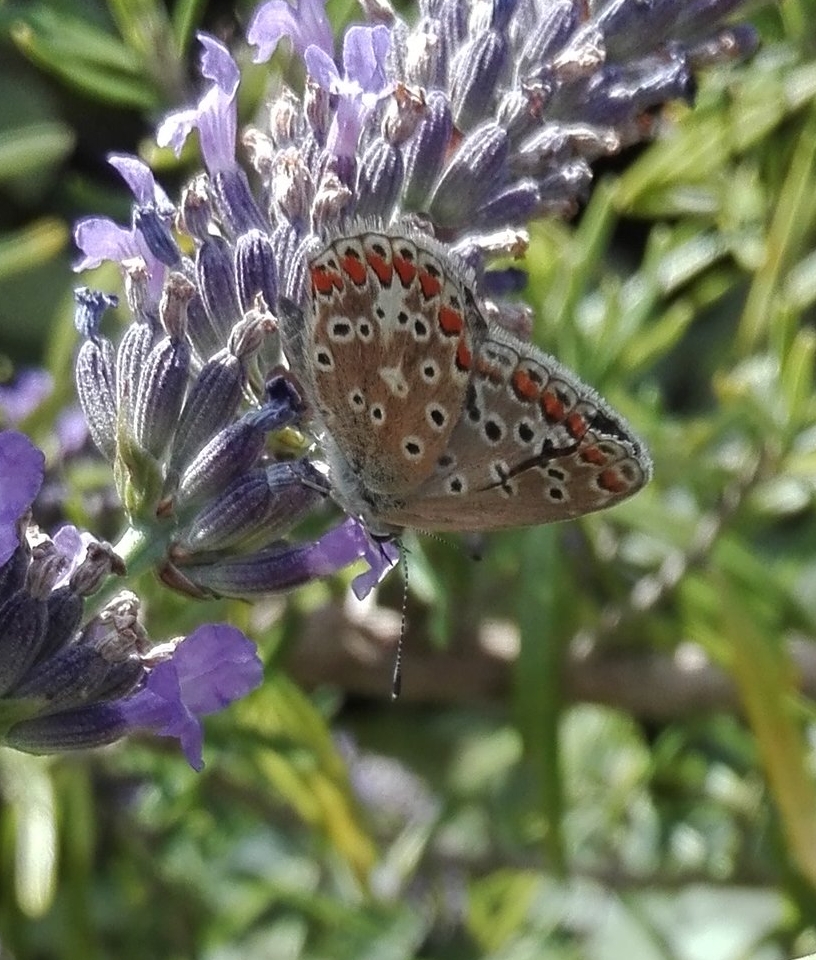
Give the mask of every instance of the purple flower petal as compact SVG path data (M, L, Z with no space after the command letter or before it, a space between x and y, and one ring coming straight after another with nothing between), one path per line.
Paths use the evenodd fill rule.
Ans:
M14 431L1 431L0 436L0 566L7 562L18 545L17 522L22 514L31 504L39 491L44 475L45 456L24 434Z
M358 599L364 598L384 577L393 568L400 556L399 550L393 543L373 540L360 522L353 518L349 518L340 525L319 538L312 548L313 556L322 560L315 571L315 575L324 576L341 569L359 559L365 560L369 565L369 569L356 577L351 585Z
M306 51L304 57L309 73L318 85L339 97L335 114L327 139L327 149L337 156L352 156L356 153L359 136L366 115L390 89L385 72L385 61L390 45L390 33L386 27L379 25L374 27L354 26L346 32L343 55L345 75L341 77L333 60L320 48L311 45Z
M236 96L240 75L236 64L225 46L207 34L199 33L198 38L204 48L200 60L203 76L212 81L195 108L190 108L170 114L159 126L156 136L157 143L161 146L171 146L177 157L192 129L198 129L202 155L210 175L235 167L235 148L237 132L237 115Z
M203 32L197 32L197 38L202 45L203 49L200 59L201 72L204 77L214 81L220 90L229 98L235 98L240 80L240 72L236 63L226 47L221 43L211 36Z
M89 532L82 531L70 524L64 524L51 538L58 553L66 559L66 565L53 587L55 589L66 585L76 569L85 560L89 544L99 542Z
M58 414L55 426L55 431L58 441L61 456L66 457L74 454L80 451L88 441L89 435L87 423L80 407L76 403Z
M77 272L97 267L107 259L121 264L125 260L142 255L139 245L137 232L130 228L122 227L106 217L90 217L79 220L74 229L74 239L76 246L86 255L72 267Z
M359 99L341 97L338 101L337 106L327 138L326 146L328 151L338 157L356 157L357 149L364 119L367 111Z
M258 47L255 62L264 62L271 57L281 39L288 37L294 50L302 57L309 46L316 46L331 56L333 49L333 38L331 26L325 12L325 0L297 0L294 5L282 0L270 0L258 8L247 33L248 43Z
M160 663L150 672L146 684L135 694L120 705L130 727L148 729L161 736L173 736L180 739L184 753L193 769L199 770L203 768L201 716L217 711L249 692L260 684L263 670L254 646L238 629L223 624L201 626L178 645L170 658Z
M165 192L156 182L152 171L149 166L132 154L108 154L108 162L124 179L134 196L138 205L143 206L155 206L161 210L171 211L173 207Z
M10 425L18 424L37 408L53 391L53 377L45 370L32 368L19 371L10 383L0 385L0 415Z
M358 575L352 582L352 589L356 597L361 600L367 596L385 577L399 561L401 554L399 547L392 541L374 541L363 531L366 540L362 546L362 557L369 565L369 570Z
M321 88L333 93L339 93L342 81L337 67L331 56L322 49L315 45L309 45L304 54L305 64L310 75Z
M355 83L362 92L378 94L385 88L387 81L385 70L385 62L390 46L390 32L383 24L372 27L364 26L352 26L346 32L344 40L343 60L346 79Z
M149 249L140 232L132 227L124 227L105 217L89 217L81 220L75 225L74 234L75 245L86 255L73 266L77 272L96 267L106 260L120 263L139 256L144 260L152 279L160 288L164 273L163 266ZM108 161L126 182L139 206L154 207L163 215L169 217L174 210L168 197L156 181L150 168L138 158L127 154L109 154Z

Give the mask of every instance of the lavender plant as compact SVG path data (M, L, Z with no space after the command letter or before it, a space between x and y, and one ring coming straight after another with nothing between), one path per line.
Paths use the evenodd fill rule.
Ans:
M54 395L40 374L0 388L0 418L41 442L49 469L31 510L54 541L30 529L23 470L0 495L2 532L18 563L7 667L11 685L0 701L5 737L40 753L138 733L171 733L197 767L200 703L216 706L260 672L244 641L224 665L230 627L194 628L197 619L229 620L264 640L264 687L209 724L204 776L187 771L172 742L150 740L67 760L0 749L0 952L131 956L228 952L299 957L607 955L650 940L657 952L795 956L813 951L812 645L813 281L814 168L812 1L750 8L765 41L750 63L704 73L695 97L696 67L748 53L755 41L722 4L553 4L409 10L367 6L360 26L334 40L322 7L265 5L240 33L267 40L273 66L247 65L247 47L216 20L199 102L163 126L161 140L177 147L196 122L212 166L171 202L159 187L180 168L150 146L112 160L137 195L132 223L86 222L87 255L114 262L85 282L111 290L120 265L126 288L118 311L107 294L81 293L76 309L93 431L107 459L92 459L71 417L55 422L71 331L49 342ZM304 269L308 251L363 224L389 236L420 237L471 276L479 311L518 338L535 337L623 410L654 453L656 478L632 503L584 522L491 537L480 565L446 543L410 540L409 651L403 705L380 705L399 625L400 579L393 576L374 603L338 602L351 575L311 582L361 556L371 560L360 593L386 572L391 545L372 541L354 517L339 523L325 448L275 330L283 315L310 317ZM120 146L119 103L156 117L189 100L180 69L193 4L111 3L127 55L107 59L106 135ZM75 41L69 58L56 33L55 75L86 82L101 45ZM2 336L35 326L34 296L15 313L4 288ZM10 5L31 12L33 60L49 35L40 0ZM266 76L269 101L245 133L236 116L246 117ZM60 211L77 202L75 165L59 184ZM114 484L128 520L123 538L110 526ZM53 526L65 514L115 545ZM656 144L620 156L615 151L663 130ZM173 34L145 16L150 7L173 16ZM243 596L259 602L191 602L191 597ZM104 195L84 195L81 210L103 209ZM263 596L302 583L289 601ZM195 144L185 143L180 164L190 170ZM19 439L1 443L24 465ZM59 301L52 264L46 300Z
M76 361L76 388L93 442L110 465L129 527L114 548L96 545L66 556L53 540L35 549L25 513L34 495L33 486L8 508L5 537L15 546L2 568L9 666L5 686L5 743L41 752L108 742L138 727L179 736L193 765L201 764L197 716L244 692L260 680L245 642L221 627L171 646L150 647L136 618L135 597L112 600L82 625L84 601L108 575L154 568L166 583L193 596L256 597L330 575L362 557L370 569L354 583L359 596L369 592L397 558L393 545L373 539L354 516L311 541L291 538L301 521L319 511L330 490L320 455L295 428L307 425L309 412L285 368L276 331L280 303L306 304L306 255L314 240L362 221L383 229L401 226L433 235L450 255L470 267L481 308L507 326L529 329L529 311L511 299L524 279L517 268L494 268L498 258L522 257L531 220L573 214L590 187L592 162L650 135L655 108L670 100L692 98L695 69L720 60L743 57L755 47L752 29L723 22L739 4L731 0L678 4L664 0L586 5L571 0L421 4L413 26L384 2L362 5L367 24L348 27L337 49L321 0L272 0L258 7L246 35L261 62L284 41L305 69L302 87L276 85L267 107L268 122L239 134L254 176L240 164L236 99L241 73L224 43L199 33L204 90L197 104L168 116L158 127L157 142L179 152L196 129L206 172L194 177L174 204L139 158L114 154L109 160L134 193L133 220L127 227L98 216L80 221L75 232L80 271L110 260L122 266L129 324L116 345L105 332L104 316L116 298L86 289L77 290L76 326L83 340ZM12 432L2 434L9 478L37 474L36 455ZM220 674L222 659L236 664L235 679L212 691L201 675ZM70 619L52 611L62 602L72 605Z

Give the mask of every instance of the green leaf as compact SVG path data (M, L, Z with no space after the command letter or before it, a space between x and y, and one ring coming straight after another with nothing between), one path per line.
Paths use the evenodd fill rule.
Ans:
M786 835L788 855L811 885L816 887L816 786L808 762L810 751L794 707L798 694L795 674L784 647L775 636L767 636L756 619L748 615L742 602L725 581L720 583L721 616L719 628L729 642L729 668L738 685L743 706L755 735L764 771Z
M28 176L44 168L55 165L66 158L74 148L76 138L72 129L65 124L57 122L40 122L26 126L21 126L0 133L0 182L22 176Z
M521 636L521 647L515 671L514 705L517 722L525 744L525 753L534 772L546 822L545 846L557 869L564 869L564 856L561 820L564 811L559 749L559 723L562 707L562 684L563 661L567 647L565 633L571 621L565 609L571 593L564 581L565 571L560 554L560 538L556 527L542 527L523 533L521 541L521 573L516 597L517 613Z
M68 229L63 222L53 219L44 219L33 223L17 232L0 236L0 280L29 269L35 265L48 262L65 247L69 237Z
M18 22L12 29L11 38L25 55L43 69L55 75L68 86L92 98L115 105L147 110L158 106L158 96L153 86L145 77L145 66L124 45L94 28L58 23L37 29L29 23Z

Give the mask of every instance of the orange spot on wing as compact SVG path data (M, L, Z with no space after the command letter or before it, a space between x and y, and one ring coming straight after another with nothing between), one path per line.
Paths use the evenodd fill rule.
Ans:
M539 398L540 385L533 380L526 371L517 369L513 374L511 378L511 384L517 396L520 400L532 402Z
M455 358L455 363L458 369L463 370L469 370L472 363L472 355L465 340L461 339L458 345Z
M502 369L496 366L492 365L487 361L480 357L477 361L477 373L494 383L500 384L503 380L503 373Z
M391 263L381 256L374 253L369 253L366 258L369 266L377 277L381 284L386 287L390 286L393 278L393 267Z
M589 426L585 418L579 413L574 411L566 417L566 426L571 436L577 440L581 440L585 435Z
M341 258L340 263L343 270L356 286L362 286L366 283L367 277L365 264L355 255L349 254Z
M435 276L426 270L418 270L418 277L421 289L423 294L426 299L430 299L440 293L442 286L439 278Z
M581 451L581 459L585 462L598 466L602 466L607 463L607 456L597 447L592 445L583 448Z
M443 306L439 308L438 319L439 325L444 336L453 336L461 334L464 329L464 320L461 313L448 306Z
M405 258L395 255L393 258L393 265L404 287L408 287L413 281L417 273L417 268L413 262Z
M602 471L598 477L597 482L600 487L608 492L615 494L625 493L629 488L629 484L619 471L613 468L609 468Z
M343 289L343 282L342 277L337 271L330 271L325 265L320 264L310 267L310 272L313 289L318 293L324 295L330 295L334 289L339 291Z
M547 419L552 422L559 422L563 420L565 415L565 411L563 403L551 392L546 390L542 392L540 401L542 410Z

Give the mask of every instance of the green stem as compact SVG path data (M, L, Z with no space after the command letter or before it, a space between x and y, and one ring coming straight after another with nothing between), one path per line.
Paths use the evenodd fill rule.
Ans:
M90 600L86 606L86 614L93 616L100 612L116 593L120 592L127 582L132 582L152 566L164 552L166 544L163 538L146 529L129 526L122 535L113 548L125 563L127 570L127 581L111 576L103 586Z

